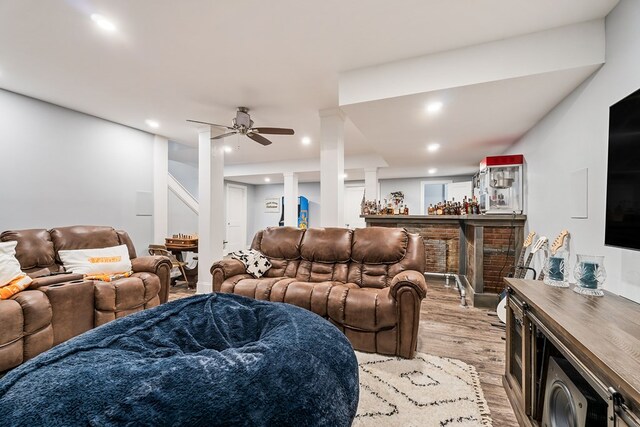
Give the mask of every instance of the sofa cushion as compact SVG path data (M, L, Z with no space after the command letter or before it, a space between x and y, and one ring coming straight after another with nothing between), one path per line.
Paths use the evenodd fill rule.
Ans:
M335 290L340 290L358 288L357 284L333 281L317 282L307 282L288 279L283 281L279 281L275 283L271 290L270 300L276 302L283 302L295 305L312 311L321 316L328 317L328 308L330 296Z
M351 263L349 266L349 270L348 279L362 287L375 288L383 288L388 287L392 279L388 273L389 269L389 264L365 264Z
M16 257L20 263L22 270L30 270L38 268L45 268L55 264L55 257L54 246L48 231L43 229L30 229L26 230L11 230L3 232L0 236L0 240L4 242L11 241L17 241L16 253Z
M130 277L119 279L112 282L106 282L94 281L95 291L95 326L99 326L115 319L152 307L159 305L159 299L158 295L160 288L159 279L155 276L148 273L136 273Z
M271 278L276 277L295 277L301 260L291 260L270 258L271 268L269 268L263 276Z
M300 249L301 257L305 260L316 262L332 263L339 263L349 261L351 254L352 234L352 230L343 228L312 228L305 231L301 242Z
M72 226L70 227L63 227L50 230L51 239L54 245L55 251L66 250L89 249L104 248L117 246L121 245L119 237L115 230L111 227L103 226ZM58 256L56 261L61 261Z
M300 259L300 244L305 230L303 230L292 227L271 227L264 230L258 238L254 240L252 248L262 252L267 258L290 260Z
M283 279L282 277L268 278L263 277L257 279L247 274L248 275L240 275L232 277L224 281L220 289L221 292L232 293L243 296L263 300L269 300L272 287L278 282L284 280L295 280L293 279Z
M127 232L123 230L116 230L120 243L121 244L123 244L127 245L128 250L130 259L135 259L137 256L134 244Z
M18 302L11 299L7 300L0 300L0 373L20 364L23 362L23 342L22 338L24 321L22 308Z
M408 239L407 233L404 229L381 227L368 227L354 230L353 235L353 241L351 255L352 260L360 263L371 264L391 264L401 261L404 257L407 249Z
M333 263L313 262L305 260L301 260L299 265L295 277L299 280L303 281L316 282L330 281L347 282L347 275L349 263Z

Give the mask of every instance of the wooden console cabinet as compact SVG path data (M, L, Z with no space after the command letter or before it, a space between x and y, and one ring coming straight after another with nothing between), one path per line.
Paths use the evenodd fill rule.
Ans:
M546 378L550 355L566 360L606 403L607 427L640 427L640 305L623 298L607 292L604 297L587 297L577 294L568 288L553 288L538 281L506 278L508 288L506 350L506 370L503 382L509 398L521 426L542 426Z

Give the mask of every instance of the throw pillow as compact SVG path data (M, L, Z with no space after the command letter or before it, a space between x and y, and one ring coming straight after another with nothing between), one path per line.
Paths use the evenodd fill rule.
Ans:
M260 252L256 250L251 249L231 253L231 257L240 261L244 264L247 272L257 278L261 278L272 265L268 259Z
M0 299L7 299L29 286L32 280L29 276L22 272L19 262L15 256L16 252L15 249L17 245L16 241L0 242Z
M58 253L66 271L85 275L108 274L107 275L128 273L133 269L126 244L119 246L97 249L60 250Z

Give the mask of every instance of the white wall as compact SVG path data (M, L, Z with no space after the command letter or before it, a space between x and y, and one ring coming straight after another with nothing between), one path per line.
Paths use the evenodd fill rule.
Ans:
M168 231L170 235L180 233L198 233L198 215L191 210L183 201L176 196L173 192L169 191L168 212ZM197 168L185 163L169 160L169 171L179 183L183 185L194 197L197 202L198 178ZM226 184L231 183L247 187L247 246L251 243L254 234L253 227L255 212L254 203L254 185L234 182L225 180L224 195L224 201L226 204Z
M0 90L0 229L47 228L78 224L107 225L126 230L130 235L139 253L144 255L153 235L152 216L136 216L136 192L152 192L153 136L147 133L11 92Z
M527 186L525 190L529 229L552 238L565 228L571 232L572 268L576 253L604 255L608 278L604 288L640 302L640 252L618 249L604 246L607 150L608 146L608 107L640 87L640 2L636 0L622 0L606 19L606 62L604 66L563 101L511 149L510 153L524 153L527 164ZM588 168L588 219L574 219L570 218L569 193L569 177L572 172L584 168Z
M427 181L449 181L453 182L470 181L472 177L468 176L455 176L453 177L429 177L419 178L397 179L392 179L380 180L380 197L383 199L388 197L391 192L398 191L402 191L405 196L405 202L409 209L409 214L416 215L426 214L425 212L421 212L420 206L421 198L421 182Z
M181 233L186 234L198 234L198 215L192 210L179 198L170 190L168 193L168 236ZM164 242L155 242L158 244L164 244Z
M169 169L169 173L198 201L198 168L192 165L173 160L168 160Z
M283 184L269 184L267 185L256 185L251 198L249 199L253 201L253 208L249 210L253 212L253 217L248 233L252 239L256 232L267 227L274 226L278 226L281 214L279 213L268 213L264 212L264 198L279 198L283 196L284 192L284 188ZM299 183L298 195L306 197L309 201L309 227L320 227L320 183Z

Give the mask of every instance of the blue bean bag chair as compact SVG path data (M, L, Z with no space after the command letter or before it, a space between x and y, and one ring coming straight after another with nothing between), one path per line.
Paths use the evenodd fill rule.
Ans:
M118 425L153 426L269 425L322 426L350 426L356 413L359 389L357 360L350 344L343 334L327 321L311 312L288 304L267 302L226 294L207 294L179 300L117 320L81 335L42 354L10 372L0 380L0 426L95 426Z

